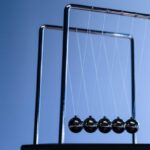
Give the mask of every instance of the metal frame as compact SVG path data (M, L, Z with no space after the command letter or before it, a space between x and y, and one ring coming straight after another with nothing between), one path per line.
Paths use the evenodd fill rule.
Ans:
M112 9L97 7L81 5L74 4L70 4L66 6L64 10L64 22L63 39L63 54L62 67L62 71L61 88L61 96L60 113L60 118L59 135L59 144L63 143L62 142L62 129L64 114L65 93L66 75L66 69L68 53L68 46L69 28L70 14L70 10L73 9L87 11L91 11L95 12L112 14L125 16L138 18L149 19L150 19L150 14L146 14L134 12L120 10ZM131 40L131 76L132 94L132 117L135 118L135 83L134 58L134 41L132 37ZM132 134L132 143L135 144L135 134Z
M42 25L39 30L38 55L37 72L36 91L36 98L35 111L34 130L33 144L35 145L38 144L39 134L39 117L40 111L39 106L40 108L41 87L42 72L43 58L43 45L44 31L47 29L63 30L63 28L62 26L50 25ZM134 119L135 115L135 91L134 72L134 40L132 36L128 34L118 33L103 31L87 29L71 27L70 26L69 31L74 32L78 32L88 34L93 34L98 35L109 36L113 37L122 38L130 40L131 56L131 76L132 94L132 116ZM65 51L63 48L62 65L62 70L61 89L61 98L60 113L59 132L59 144L62 144L62 123L64 115L64 107L65 95L66 75L67 71L66 69L67 55L67 51L69 51L65 49Z

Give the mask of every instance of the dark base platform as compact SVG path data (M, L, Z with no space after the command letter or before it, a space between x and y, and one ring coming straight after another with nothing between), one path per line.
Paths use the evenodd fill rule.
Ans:
M150 144L133 144L135 145L131 144L65 144L61 145L57 144L43 144L39 145L23 145L21 148L21 150L70 150L74 149L79 150L136 150L134 149L139 150L150 150Z

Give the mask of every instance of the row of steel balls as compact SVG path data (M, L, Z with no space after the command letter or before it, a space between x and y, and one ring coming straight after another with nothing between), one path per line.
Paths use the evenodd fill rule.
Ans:
M137 132L139 127L138 122L134 119L132 117L125 122L120 118L118 117L111 122L108 118L104 116L104 117L97 122L92 116L90 116L83 121L82 121L76 116L75 116L69 121L68 125L69 129L74 133L80 133L83 128L86 132L91 133L95 132L98 128L100 132L105 133L109 133L112 129L115 133L119 133L117 134L124 132L125 129L127 132L132 134Z

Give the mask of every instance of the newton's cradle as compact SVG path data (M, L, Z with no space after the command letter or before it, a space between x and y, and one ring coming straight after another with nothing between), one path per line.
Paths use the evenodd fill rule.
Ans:
M134 12L119 10L114 9L104 8L89 6L74 4L68 4L64 9L64 26L50 25L42 25L39 30L39 36L38 55L37 72L36 95L35 115L34 126L34 130L33 145L23 145L20 150L49 150L66 148L70 149L72 145L68 144L63 144L62 141L64 113L65 98L66 84L67 64L68 50L69 52L68 45L69 41L68 32L78 32L86 34L100 35L118 38L128 39L130 43L131 61L131 114L131 118L125 121L118 117L111 121L105 116L96 121L91 115L83 120L81 120L77 114L71 118L68 122L68 127L71 133L77 134L83 130L84 130L88 133L93 133L97 130L104 134L108 134L112 130L114 133L119 134L123 133L125 131L132 135L132 144L121 145L113 144L106 145L104 144L88 144L88 148L87 146L86 149L108 149L106 148L113 149L134 149L138 147L140 149L146 148L135 143L135 134L139 128L138 122L136 121L135 102L135 82L134 59L134 38L130 34L111 32L97 30L81 28L69 27L70 17L70 12L72 9L80 11L90 11L100 13L117 15L137 18L150 19L150 14L145 14ZM60 107L59 130L59 135L58 144L38 144L39 128L40 101L41 91L42 65L43 59L43 51L44 31L46 30L63 30L63 48L62 61L61 84L61 90ZM73 144L74 148L84 149L86 145L82 144Z

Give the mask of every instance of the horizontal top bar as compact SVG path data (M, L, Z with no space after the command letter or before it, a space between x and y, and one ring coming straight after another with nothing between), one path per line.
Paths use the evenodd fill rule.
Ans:
M75 4L69 4L64 8L67 9L71 9L69 8L75 9L89 11L99 12L104 13L113 14L125 16L132 17L147 19L150 19L150 14L140 13L129 11L120 10L114 9L104 8L92 6L81 5Z
M121 38L132 39L133 37L129 34L119 33L104 31L87 29L82 28L70 27L69 30L75 32L79 32L89 34L101 35L114 37ZM52 29L59 30L63 30L63 27L62 26L52 25L45 25L41 26L41 28L46 29Z

